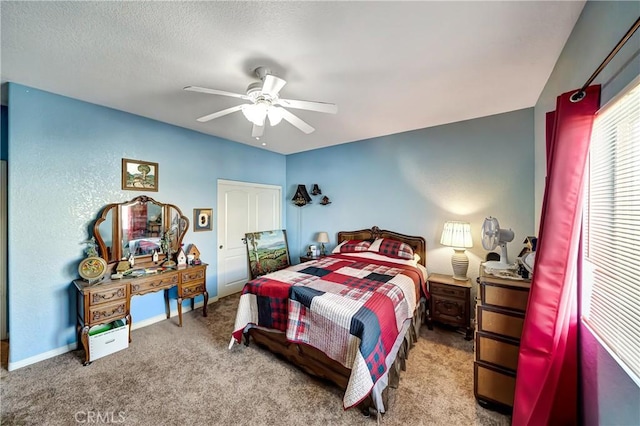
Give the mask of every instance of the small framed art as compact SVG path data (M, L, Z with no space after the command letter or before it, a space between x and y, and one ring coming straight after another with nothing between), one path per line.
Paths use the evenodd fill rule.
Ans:
M122 158L122 189L125 190L151 191L156 192L158 191L158 163Z
M194 211L194 220L193 220L195 232L202 231L209 231L213 230L213 213L211 208L195 208Z

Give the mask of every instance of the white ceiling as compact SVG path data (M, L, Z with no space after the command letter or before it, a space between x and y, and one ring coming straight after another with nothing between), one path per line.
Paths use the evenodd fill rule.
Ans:
M287 154L531 107L536 102L583 7L585 1L359 2L74 2L1 1L1 82L11 81L254 146L266 143L265 149ZM284 98L337 103L337 115L298 110L290 110L317 129L308 136L284 121L276 127L267 127L260 141L251 138L251 124L238 112L201 124L195 118L245 102L240 99L183 91L183 86L192 85L244 93L257 66L266 66L289 83L279 93Z

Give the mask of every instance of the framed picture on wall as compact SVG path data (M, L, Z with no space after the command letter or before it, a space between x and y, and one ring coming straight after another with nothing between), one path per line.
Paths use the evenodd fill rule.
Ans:
M122 158L122 190L128 190L147 191L158 192L158 163Z
M194 232L203 231L209 231L213 230L213 212L211 208L194 208L194 217L193 221L194 225Z

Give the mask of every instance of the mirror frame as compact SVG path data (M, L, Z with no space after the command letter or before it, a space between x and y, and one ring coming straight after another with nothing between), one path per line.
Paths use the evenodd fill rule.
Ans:
M161 207L163 220L162 235L169 228L171 219L170 213L171 209L175 209L178 215L179 224L184 225L176 237L175 243L172 247L172 253L176 253L181 246L183 239L189 228L189 220L178 207L172 204L161 203L148 196L142 195L125 202L109 204L103 208L96 220L93 227L93 234L99 249L99 255L109 263L119 262L123 256L123 249L122 244L113 244L113 241L117 242L122 240L122 230L120 220L120 215L121 207L127 205L132 205L136 203L152 203ZM109 214L111 212L112 230L112 243L111 252L109 255L108 247L100 233L100 225L106 221ZM136 262L143 263L152 262L152 255L134 256ZM166 253L159 254L159 261L164 261L167 257Z

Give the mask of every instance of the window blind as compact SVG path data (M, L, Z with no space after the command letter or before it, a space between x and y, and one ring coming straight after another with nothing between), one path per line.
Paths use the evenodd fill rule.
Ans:
M640 78L637 78L631 85L599 112L594 122L586 180L583 213L583 319L628 371L635 375L634 380L640 378Z

